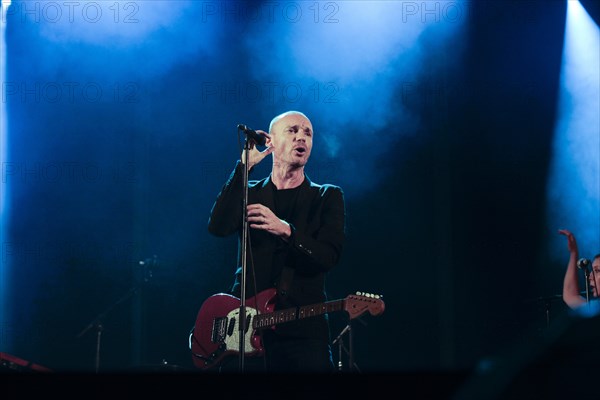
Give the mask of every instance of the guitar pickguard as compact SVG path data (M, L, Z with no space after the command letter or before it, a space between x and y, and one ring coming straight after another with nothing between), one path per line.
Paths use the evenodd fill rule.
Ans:
M240 342L240 328L239 324L240 320L240 311L239 308L229 312L223 321L215 321L215 325L214 332L219 332L216 343L224 343L223 351L231 350L239 352ZM255 331L250 329L252 321L258 312L255 308L246 307L246 326L244 330L244 354L251 353L259 349L255 347L256 341L252 339L255 335ZM223 329L225 324L227 329Z

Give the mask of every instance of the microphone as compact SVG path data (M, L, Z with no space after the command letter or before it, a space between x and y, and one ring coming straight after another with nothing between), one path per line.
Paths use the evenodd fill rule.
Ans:
M581 269L587 270L590 264L590 260L585 258L580 258L577 262L577 266L580 270Z
M244 133L258 145L265 146L266 142L266 137L257 133L256 131L251 129L245 125L243 124L238 124L237 129L244 132Z

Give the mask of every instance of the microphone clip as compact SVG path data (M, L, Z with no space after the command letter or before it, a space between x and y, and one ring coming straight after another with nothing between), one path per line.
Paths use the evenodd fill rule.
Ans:
M258 133L254 130L250 128L243 124L238 124L237 129L238 127L238 131L242 131L246 134L248 139L250 142L260 146L265 146L266 144L266 137Z
M588 271L590 264L591 264L589 259L584 258L580 258L577 262L577 268L583 270Z

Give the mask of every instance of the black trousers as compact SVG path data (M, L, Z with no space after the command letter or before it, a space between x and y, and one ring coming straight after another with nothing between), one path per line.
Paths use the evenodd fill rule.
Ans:
M334 372L334 367L330 345L327 340L311 338L294 338L280 337L274 334L267 332L263 337L265 348L266 367L268 371L286 373L294 372L307 373L329 373Z
M262 357L245 356L243 366L244 372L253 373L267 372L272 373L335 373L331 349L327 341L310 338L284 338L274 335L264 334L263 341L266 356ZM225 373L235 373L240 371L240 360L238 356L228 358L221 366L218 371Z

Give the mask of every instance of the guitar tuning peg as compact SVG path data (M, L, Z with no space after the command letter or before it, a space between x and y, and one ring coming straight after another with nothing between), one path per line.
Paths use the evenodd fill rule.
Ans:
M370 293L357 291L356 294L356 295L366 297L378 299L382 297L381 295L378 295Z
M357 290L356 295L366 297L377 299L379 299L383 297L382 295L375 294L364 292L358 291Z

